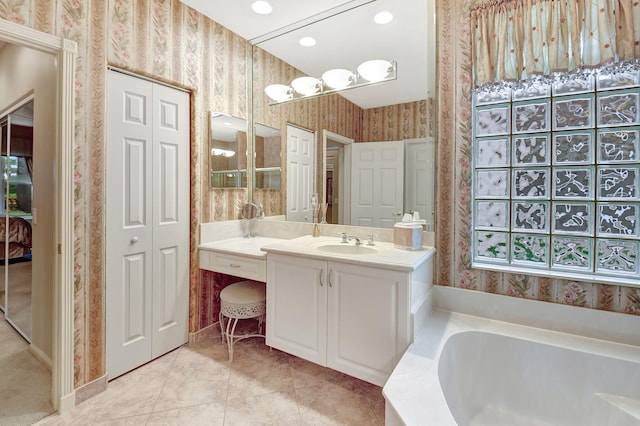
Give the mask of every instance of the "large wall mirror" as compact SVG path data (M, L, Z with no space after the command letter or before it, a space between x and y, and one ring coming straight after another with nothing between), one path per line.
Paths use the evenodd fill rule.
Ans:
M433 111L435 103L435 6L433 1L415 0L376 0L320 18L312 17L279 31L253 39L252 65L252 115L256 136L255 183L249 190L249 197L255 202L264 205L266 215L310 221L310 215L290 215L293 209L304 209L311 194L316 193L328 204L327 222L353 225L390 226L401 217L401 213L416 209L429 225L434 221L435 153ZM397 78L388 82L277 104L264 93L265 86L272 84L290 84L296 77L309 76L319 78L330 69L356 70L359 64L372 59L395 61L397 65ZM258 129L263 126L279 131L281 162L278 166L276 182L265 186L259 172L265 165L260 158L260 139ZM373 169L383 176L375 178L358 167L358 161L371 153L363 153L362 146L373 149L375 142L388 150L395 141L402 158L392 160L384 154ZM306 131L311 141L311 164L293 160L292 145L307 137L298 130ZM358 213L362 203L386 205L383 221L368 220L368 211ZM373 23L376 13L386 10L393 12L393 20L385 25ZM403 168L401 183L385 178L384 173L395 166ZM300 40L304 37L312 37L317 42L313 47L302 46ZM304 199L294 201L296 194ZM310 166L306 173L299 170Z

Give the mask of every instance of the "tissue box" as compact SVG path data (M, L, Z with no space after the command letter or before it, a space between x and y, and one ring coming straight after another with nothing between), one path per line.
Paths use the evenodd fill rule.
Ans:
M423 228L420 223L395 223L393 230L393 242L396 247L411 250L421 250L423 241L422 237Z

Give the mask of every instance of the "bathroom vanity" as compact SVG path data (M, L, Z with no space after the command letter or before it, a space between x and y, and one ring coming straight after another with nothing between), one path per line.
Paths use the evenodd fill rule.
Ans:
M413 338L432 282L432 256L436 250L409 251L395 248L390 242L377 242L375 246L342 244L338 238L306 236L262 247L267 253L267 302L266 345L378 385L383 385Z
M375 241L373 246L368 246L365 238L358 246L353 240L343 244L338 236L311 237L309 224L299 225L298 235L290 235L292 226L288 224L280 230L280 224L264 222L259 224L258 232L264 235L267 228L279 238L261 236L246 238L235 235L223 236L226 228L215 225L208 225L213 231L202 234L205 241L214 234L222 239L201 243L199 257L201 269L267 282L266 345L378 385L383 385L413 339L416 331L421 329L429 313L435 249L427 247L414 251L397 248L389 240L391 230L375 229L377 234L386 241ZM326 226L322 231L333 236L345 230L351 234L351 229Z

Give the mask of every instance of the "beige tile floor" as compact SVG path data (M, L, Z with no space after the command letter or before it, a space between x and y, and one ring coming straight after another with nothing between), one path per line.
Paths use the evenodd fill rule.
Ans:
M5 320L4 315L0 312L0 426L20 426L31 425L54 411L50 401L51 373L29 350L29 343L20 336Z
M262 338L252 338L236 343L233 363L229 363L227 350L218 337L213 337L196 344L186 345L110 382L106 391L80 404L70 412L50 417L38 424L48 426L69 425L308 425L384 425L384 401L381 388L265 346Z

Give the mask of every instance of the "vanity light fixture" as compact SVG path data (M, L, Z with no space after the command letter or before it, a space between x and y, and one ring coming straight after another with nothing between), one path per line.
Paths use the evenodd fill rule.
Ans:
M216 148L212 148L211 151L211 155L216 156L222 156L227 158L235 156L235 152L231 150L227 150Z
M266 91L267 96L276 102L284 102L293 99L293 89L289 86L282 84L271 84L265 88L265 93Z
M356 79L356 75L351 71L344 69L333 69L325 72L322 76L322 80L326 86L331 88L340 90L345 88L349 86L354 83Z
M301 95L305 96L309 96L317 93L321 91L322 85L320 80L316 78L312 77L299 77L292 81L291 85L295 91Z
M371 60L365 62L358 66L357 70L360 76L366 80L370 82L377 82L385 80L392 70L394 65L390 62L385 60Z
M381 11L374 16L374 22L375 22L382 25L390 23L393 19L393 15L390 12L386 11Z
M252 9L255 13L263 15L267 15L271 13L273 9L271 4L268 2L263 0L260 0L253 2L251 6Z
M356 72L345 69L331 69L322 74L322 79L307 76L299 77L292 81L291 85L273 84L266 86L265 93L273 101L270 105L334 93L340 91L371 85L393 80L397 77L395 61L377 60L370 60L359 65Z

